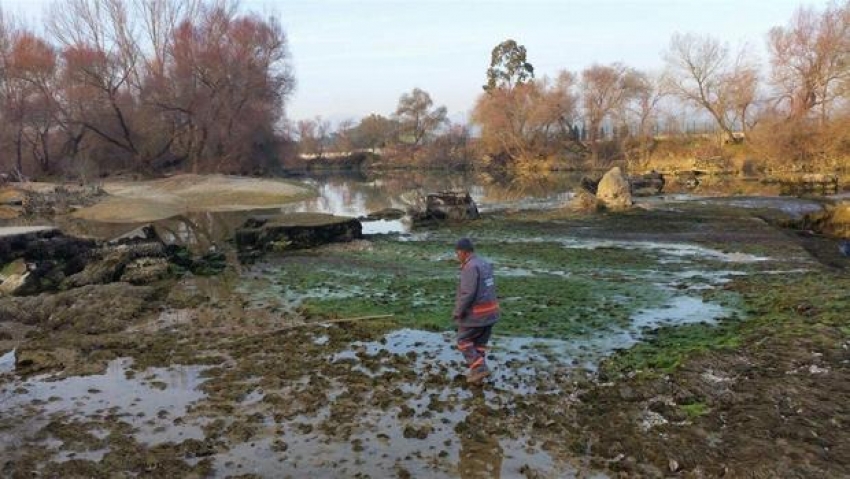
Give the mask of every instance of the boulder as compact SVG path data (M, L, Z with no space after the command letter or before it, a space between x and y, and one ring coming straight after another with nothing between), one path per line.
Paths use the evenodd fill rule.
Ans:
M65 185L59 185L54 187L52 191L25 191L25 197L22 204L23 210L26 215L39 216L48 216L71 213L82 206L90 206L100 201L102 197L106 196L106 192L98 185L83 186Z
M57 348L53 350L36 350L22 349L17 352L15 364L15 373L26 376L64 368L77 360L78 353L72 349L64 348Z
M599 183L597 191L597 199L607 208L616 210L629 208L632 204L631 188L629 182L623 174L619 167L614 167L603 176Z
M261 216L250 218L245 222L242 228L237 229L235 237L237 247L241 255L251 252L277 251L310 248L334 242L345 242L362 238L362 225L356 218L342 217L325 214L303 213L292 213L274 216Z
M581 212L595 212L599 210L600 204L595 195L591 192L584 188L577 188L573 196L568 205L570 209Z
M53 227L41 226L34 227L0 227L0 263L7 263L23 257L29 262L35 262L45 260L63 261L87 255L96 245L95 240L76 238L62 234L59 230Z

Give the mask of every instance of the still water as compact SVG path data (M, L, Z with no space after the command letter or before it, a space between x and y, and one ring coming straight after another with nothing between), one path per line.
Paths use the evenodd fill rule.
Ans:
M570 198L582 175L577 173L548 175L544 177L495 177L488 174L401 171L375 175L351 174L318 174L297 178L316 191L315 197L280 208L238 211L189 213L154 222L157 232L166 242L185 245L201 252L232 239L235 232L250 216L297 212L322 213L361 218L378 211L390 208L404 211L423 205L425 194L450 190L468 190L482 211L503 208L545 208L558 206ZM57 226L67 233L101 239L111 239L126 235L149 223L110 223L63 218ZM399 220L363 221L363 234L393 233L410 231L410 219L406 217Z
M444 191L468 190L482 212L498 210L548 209L564 206L571 198L585 172L566 172L535 175L400 170L375 174L349 173L313 173L297 178L316 190L316 197L280 208L242 211L190 213L155 222L156 228L165 241L185 245L201 251L232 239L236 229L242 226L247 218L255 215L294 212L314 212L362 218L372 213L387 209L407 210L423 206L426 194ZM733 197L741 201L753 201L756 197L760 206L768 198L782 209L790 209L799 214L821 208L815 202L780 196L779 186L764 184L757 180L734 177L712 177L703 179L698 187L690 188L675 179L668 180L661 197L656 197L654 201L684 201L715 197ZM68 233L111 240L132 231L147 223L105 223L70 219L57 226ZM363 221L363 234L407 232L411 227L409 217L398 220Z

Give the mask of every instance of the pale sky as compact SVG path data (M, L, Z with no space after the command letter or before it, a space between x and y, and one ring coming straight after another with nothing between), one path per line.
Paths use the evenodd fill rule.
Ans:
M576 72L594 63L620 62L645 70L660 70L663 66L662 55L673 32L710 34L734 46L745 42L764 61L764 37L772 26L785 25L799 5L824 8L828 1L784 0L346 0L242 0L243 9L278 15L289 38L289 46L298 86L287 106L287 116L294 120L320 116L331 120L358 119L371 113L390 115L394 110L400 96L416 87L428 91L436 105L446 105L451 119L460 120L467 116L484 82L492 48L509 37L526 47L537 76L552 75L564 69ZM0 0L2 9L27 18L37 25L49 0Z

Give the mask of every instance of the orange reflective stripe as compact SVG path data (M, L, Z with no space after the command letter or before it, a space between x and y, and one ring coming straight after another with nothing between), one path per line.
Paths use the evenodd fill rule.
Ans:
M472 313L477 315L480 314L488 314L493 313L499 311L499 305L497 301L492 301L490 302L473 305L472 309Z
M471 370L479 366L484 363L484 358L482 357L477 359L470 365Z

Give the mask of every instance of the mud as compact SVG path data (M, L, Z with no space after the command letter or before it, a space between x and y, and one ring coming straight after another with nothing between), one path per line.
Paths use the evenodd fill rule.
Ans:
M847 277L809 253L804 242L758 217L767 210L689 201L626 213L585 216L561 210L491 212L474 224L423 230L397 238L384 236L300 252L272 253L253 265L232 264L216 277L186 275L161 288L124 286L126 311L104 298L89 313L71 293L39 299L69 302L86 321L38 316L38 304L20 305L29 319L2 323L0 337L0 451L2 475L204 477L618 477L839 477L848 474L848 379ZM474 236L480 252L495 261L504 312L488 358L495 375L481 388L467 386L448 320L456 275L451 246L458 236ZM22 358L44 355L37 371L21 368ZM327 320L389 314L394 316L334 323ZM133 304L132 295L150 299Z

